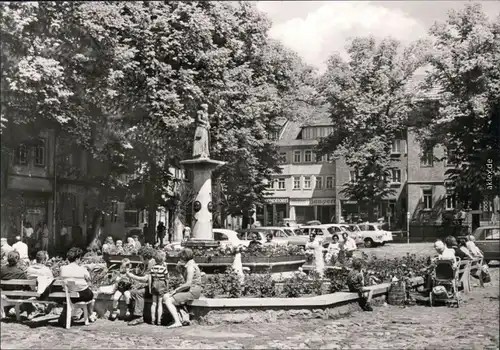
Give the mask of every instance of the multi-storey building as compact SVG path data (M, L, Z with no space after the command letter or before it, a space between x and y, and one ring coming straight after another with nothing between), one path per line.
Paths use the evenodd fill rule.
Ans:
M20 234L22 226L29 222L33 227L40 223L47 223L50 232L49 247L56 247L60 239L61 227L69 227L73 240L80 242L87 242L87 233L97 215L100 215L99 195L92 180L102 172L104 164L98 163L86 152L65 136L60 134L56 136L53 130L44 130L37 137L21 141L11 157L2 154L2 191L2 228L1 233L2 237L11 237ZM122 239L132 230L141 230L147 220L147 211L136 208L121 201L114 201L111 206L111 210L99 217L103 234ZM173 215L167 210L160 210L157 214L157 222L149 226L155 226L160 221L164 221L167 226ZM179 169L171 168L172 175L183 180L184 172ZM123 181L130 180L130 176L123 176Z
M282 173L275 176L270 187L270 193L264 206L257 208L257 219L263 226L278 225L285 217L302 223L312 220L318 220L328 223L335 214L336 191L335 184L335 164L331 156L316 157L315 150L319 138L329 135L333 129L327 116L321 115L305 123L300 123L289 121L284 124L276 136L276 141L280 151Z

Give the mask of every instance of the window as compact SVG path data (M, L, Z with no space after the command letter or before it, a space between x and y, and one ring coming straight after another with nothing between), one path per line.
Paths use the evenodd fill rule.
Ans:
M41 143L36 145L35 148L35 165L38 166L45 166L45 143L42 141Z
M278 178L277 183L277 189L280 190L285 190L285 178Z
M124 226L127 227L138 227L139 225L139 216L137 210L125 210L124 213Z
M304 189L311 189L311 178L310 176L306 176L305 178L304 176Z
M316 181L315 188L318 189L322 189L323 183L323 178L319 176L316 177Z
M300 189L301 187L301 181L300 177L293 177L293 189Z
M433 151L431 150L427 150L429 151L424 152L421 158L421 162L420 163L422 167L432 167L433 165L433 157L434 159Z
M357 171L353 170L351 171L350 172L350 182L356 182L357 180Z
M21 165L25 165L27 164L28 152L27 146L25 144L21 144L17 149L16 156L16 164Z
M279 153L279 163L282 164L286 164L287 162L287 157L285 152L281 152L283 153Z
M500 229L494 228L488 228L484 229L484 239L487 240L496 240L500 239Z
M401 140L397 139L398 140L393 140L391 149L391 153L394 154L400 154L401 152L401 144L402 144Z
M423 192L423 197L424 209L432 209L432 204L433 206L432 199L432 189L424 189Z
M401 183L401 170L399 169L391 169L391 183Z
M329 135L333 132L333 127L329 126L317 126L315 127L307 127L302 129L302 138L305 139L315 139L328 136Z
M275 130L273 130L268 133L268 136L271 141L272 140L278 140L279 138L279 131Z
M456 202L455 197L453 193L447 193L446 200L446 210L451 210L455 209L456 206Z
M295 150L294 153L294 163L300 163L301 161L301 151L299 150Z
M218 232L215 231L214 234L214 240L217 241L228 241L228 237L224 233Z
M305 157L304 161L307 162L312 162L312 151L308 150L307 149L304 153L304 159Z
M328 176L327 178L326 176L326 189L333 189L333 178L332 176Z

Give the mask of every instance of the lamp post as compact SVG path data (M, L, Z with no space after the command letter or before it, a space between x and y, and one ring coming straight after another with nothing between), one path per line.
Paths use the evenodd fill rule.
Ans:
M410 209L410 200L409 189L410 179L409 174L410 176L409 169L409 126L406 130L407 133L406 138L406 161L407 172L406 170L407 180L407 218L406 222L407 234L407 244L411 243L410 242L410 220L411 216Z

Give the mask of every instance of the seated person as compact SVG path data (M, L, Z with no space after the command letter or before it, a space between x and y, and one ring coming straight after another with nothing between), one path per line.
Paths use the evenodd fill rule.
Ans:
M70 293L77 292L79 296L71 299L71 303L84 302L89 302L94 299L94 295L89 285L91 278L88 270L78 264L79 261L83 255L83 251L79 248L73 247L67 252L67 260L71 263L60 268L60 278L68 283L68 290ZM97 318L97 314L93 311L94 305L93 301L88 304L89 320L93 323Z
M364 311L373 311L373 310L370 304L370 296L366 297L366 292L362 291L365 286L364 275L362 267L362 261L359 259L354 259L352 263L352 269L349 273L347 279L347 283L350 292L358 293L360 299L359 303L361 307Z
M458 246L461 251L467 255L468 259L473 260L474 258L469 250L466 246L466 242L465 239L459 239L458 242Z
M455 263L457 262L455 254L455 252L453 249L447 248L443 241L439 240L436 240L435 244L434 242L434 247L438 254L439 254L437 258L437 259L444 260L451 260Z
M27 277L29 279L35 279L41 276L50 278L54 278L52 271L49 267L45 265L48 260L48 256L47 252L43 251L38 251L36 257L36 262L28 267L26 271Z
M448 249L450 249L454 250L455 254L455 256L461 259L462 260L466 260L471 258L459 248L458 245L456 238L453 236L447 236L445 240L445 243Z
M22 279L27 279L26 270L20 265L20 255L18 251L12 250L7 253L7 265L2 266L0 270L0 280L7 281L5 280ZM32 305L28 303L21 305L21 312L27 311L29 319L30 317L34 309ZM20 287L13 285L4 285L1 289L8 291L18 290ZM4 312L9 312L14 305L8 305L1 313L3 316ZM3 301L1 305L5 305Z
M262 245L263 244L259 241L259 237L257 233L252 233L251 240L247 248L247 250L251 251L254 250L259 249Z
M182 271L185 283L181 285L173 291L166 294L163 298L169 312L173 318L174 322L169 328L181 327L183 325L178 313L177 306L184 306L189 302L200 298L202 291L202 281L200 269L194 260L194 255L192 250L188 248L184 248L181 252L179 258L180 258L179 263Z
M475 241L475 237L472 235L467 236L468 240L466 243L466 246L468 249L473 258L483 258L484 256L481 250L476 246Z

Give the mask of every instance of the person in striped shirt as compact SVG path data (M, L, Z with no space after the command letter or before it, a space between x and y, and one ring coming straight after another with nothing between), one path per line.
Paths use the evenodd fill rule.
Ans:
M166 253L162 251L157 253L155 258L156 264L151 268L150 275L150 285L149 287L152 295L151 316L151 320L152 324L161 325L162 316L163 312L163 295L167 293L168 289L168 271L167 267L165 263L166 257Z

